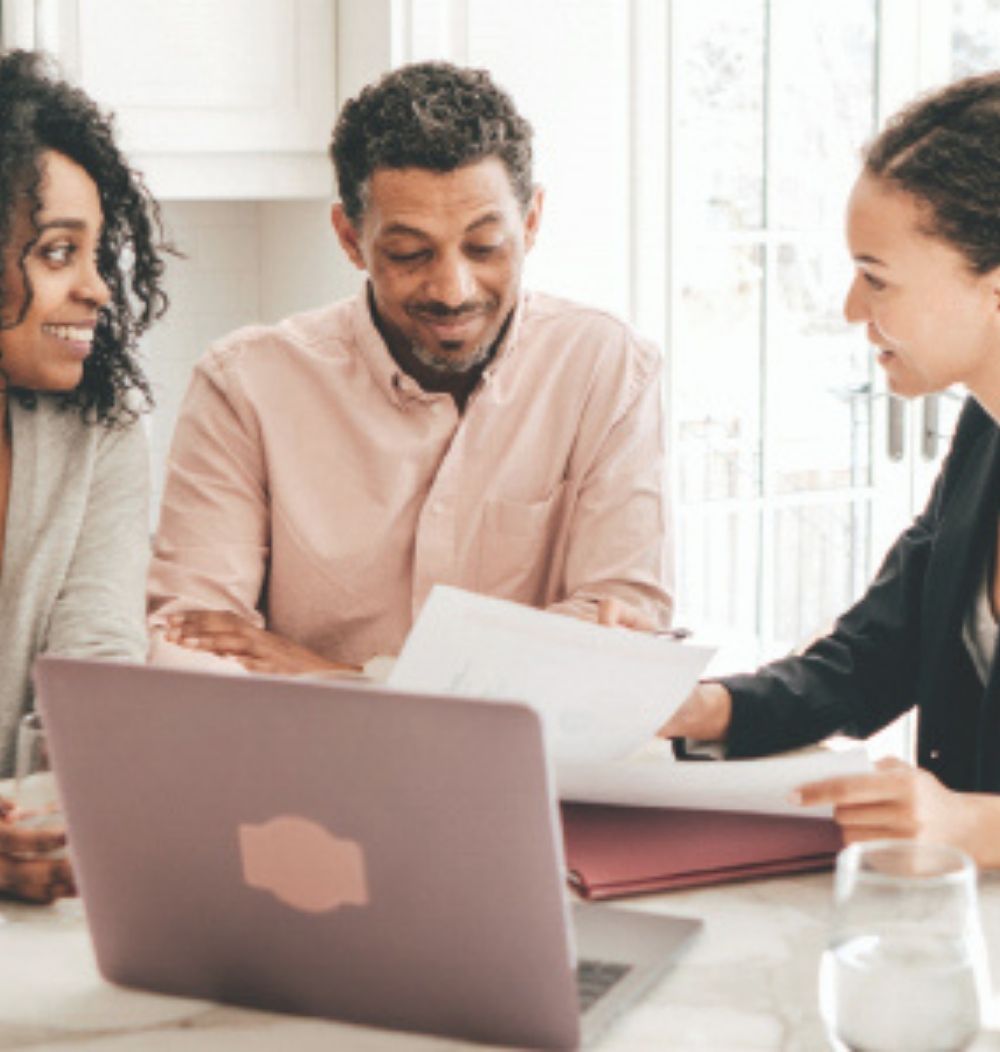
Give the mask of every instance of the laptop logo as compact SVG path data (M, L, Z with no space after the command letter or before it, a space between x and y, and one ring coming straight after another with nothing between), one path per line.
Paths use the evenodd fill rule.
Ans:
M355 841L337 837L319 824L299 816L279 815L260 825L241 824L237 829L244 881L249 887L271 893L280 901L294 909L310 913L328 912L346 906L367 906L370 902L362 847Z

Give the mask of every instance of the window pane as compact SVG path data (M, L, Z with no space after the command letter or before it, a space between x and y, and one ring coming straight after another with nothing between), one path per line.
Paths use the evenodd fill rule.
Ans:
M871 134L874 109L876 0L840 0L835 4L804 3L800 0L770 0L770 31L769 184L768 226L809 230L839 223L848 189L858 171L858 149Z
M762 194L764 47L765 11L763 0L674 0L673 9L674 113L672 148L674 160L675 222L699 229L753 228L761 225L763 218Z
M541 233L527 264L529 285L626 315L629 311L630 151L628 19L619 0L503 0L468 0L468 63L488 68L500 84L510 91L519 110L535 128L535 177L547 190Z
M681 502L755 497L759 489L758 455L760 431L759 419L761 300L761 251L753 246L692 245L689 252L679 251L678 268L683 279L676 307L677 318L673 350L672 399L675 415L677 490Z
M956 78L977 73L991 71L1000 66L1000 0L953 0L952 71Z
M776 249L776 269L769 323L767 464L770 492L781 493L863 486L871 484L870 399L874 359L862 332L848 326L841 313L841 300L850 280L851 266L846 250L839 246L821 249L787 245Z
M834 619L846 609L857 594L860 584L855 568L864 567L866 559L858 559L859 550L867 554L870 503L868 497L844 503L815 503L780 506L774 509L771 560L773 567L772 617L775 636L768 648L774 656L801 646L830 627Z
M752 642L758 635L757 591L760 556L759 508L747 506L736 508L715 508L707 507L682 509L677 518L678 548L684 554L678 568L677 590L678 604L676 623L695 627L699 637L726 646L731 669L740 667L737 654L751 665L761 656ZM733 651L734 641L738 641L741 649Z

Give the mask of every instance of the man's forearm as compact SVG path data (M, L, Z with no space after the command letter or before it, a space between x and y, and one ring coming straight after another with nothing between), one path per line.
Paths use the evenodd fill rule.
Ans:
M605 591L597 588L580 589L566 598L548 606L547 611L578 617L583 620L597 622L600 603L606 600L615 600L626 605L629 610L642 617L644 621L658 628L666 628L670 625L673 609L673 598L664 590L653 596L640 595L628 588L619 587Z

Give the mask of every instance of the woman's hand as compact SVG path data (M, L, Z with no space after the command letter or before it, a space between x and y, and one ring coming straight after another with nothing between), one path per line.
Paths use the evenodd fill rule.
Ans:
M966 850L983 865L989 864L983 852L985 831L978 813L984 801L991 805L1000 819L1000 800L949 790L931 773L894 758L878 761L874 773L830 779L804 785L797 790L797 800L804 805L833 805L835 819L842 829L845 843L884 838L903 838L944 843Z
M657 735L664 738L690 738L705 741L721 741L725 738L731 719L732 701L728 690L719 683L699 683L666 723L658 730ZM603 625L628 628L648 632L657 631L657 626L647 617L623 601L615 598L601 599L598 606L598 622Z
M0 799L0 892L9 896L40 904L49 903L60 897L76 895L76 890L70 863L64 854L54 855L50 854L65 847L66 838L63 830L29 828L19 823L17 816L7 801Z
M657 732L658 736L665 738L689 738L704 741L723 741L728 731L732 714L732 700L728 690L719 683L706 682L698 684L666 723Z

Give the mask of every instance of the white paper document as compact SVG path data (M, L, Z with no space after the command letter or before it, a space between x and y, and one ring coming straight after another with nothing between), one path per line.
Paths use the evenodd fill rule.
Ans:
M388 680L395 689L458 694L472 698L521 701L536 709L543 721L549 753L556 764L601 764L625 758L646 743L689 694L714 650L640 632L607 628L570 617L438 585L431 591Z
M764 759L729 761L676 761L670 744L653 735L689 694L714 650L639 632L617 630L444 586L434 587L387 681L392 688L430 693L451 693L475 699L523 701L541 715L560 799L579 802L800 815L830 815L831 808L804 808L790 801L792 791L804 783L872 770L863 748L838 751L817 748Z
M840 751L816 748L762 759L721 761L675 760L669 742L658 740L648 743L639 753L625 760L606 764L556 764L556 778L560 799L577 802L781 814L806 817L831 815L831 807L805 808L789 800L793 790L806 783L867 772L873 768L866 752L861 747Z

